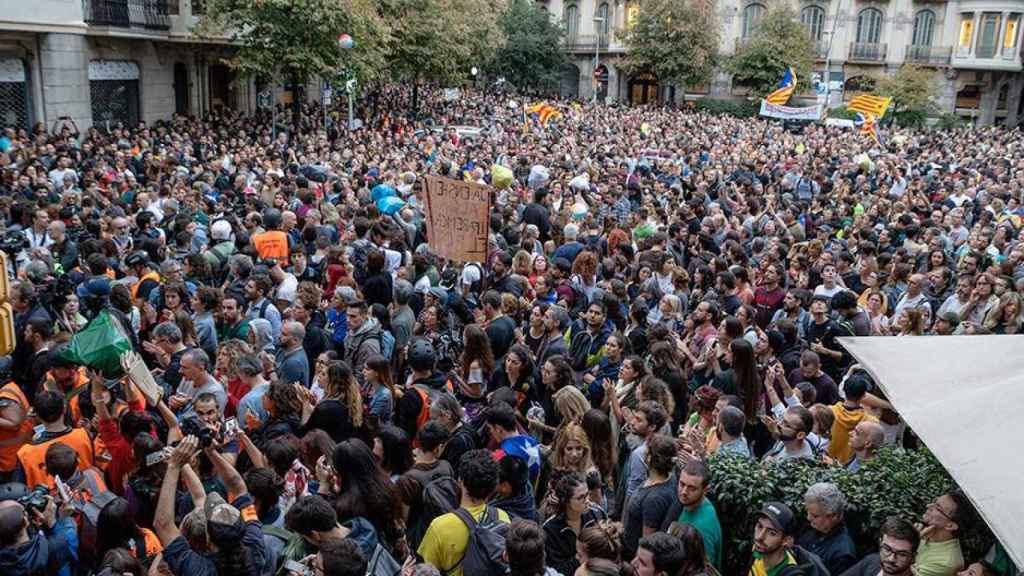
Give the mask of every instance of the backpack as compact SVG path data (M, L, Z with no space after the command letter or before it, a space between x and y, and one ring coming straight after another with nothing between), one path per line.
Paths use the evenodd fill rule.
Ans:
M506 540L509 524L501 521L497 509L491 506L486 506L484 516L478 523L469 511L463 508L458 508L454 512L469 530L469 540L463 557L452 569L462 566L463 576L489 576L508 573L508 565L503 558L506 546Z
M354 278L359 286L363 285L366 279L366 266L368 253L371 247L370 241L365 239L357 239L351 245L352 250L350 260L354 270L353 273Z
M442 470L435 469L430 471L411 469L407 474L419 482L422 488L418 512L414 518L410 516L410 525L408 529L408 535L409 543L412 548L417 548L431 523L437 517L452 512L458 508L460 500L459 489L454 476L450 473L451 469L449 465Z

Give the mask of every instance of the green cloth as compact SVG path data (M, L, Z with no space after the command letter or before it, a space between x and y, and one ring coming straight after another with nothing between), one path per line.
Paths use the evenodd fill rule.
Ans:
M720 569L722 538L721 526L715 508L707 498L703 498L702 502L694 512L684 509L678 519L680 524L690 524L699 531L703 539L707 558L716 569Z
M249 320L244 319L233 326L218 325L217 330L218 342L225 342L232 339L238 339L243 341L247 341L247 337L249 330Z

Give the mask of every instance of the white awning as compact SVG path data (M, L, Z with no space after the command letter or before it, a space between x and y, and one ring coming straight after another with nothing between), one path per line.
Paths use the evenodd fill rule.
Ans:
M841 338L841 343L874 378L900 414L926 444L965 492L1018 567L1024 567L1024 490L1019 490L1024 468L1019 442L1024 436L1024 336L923 336L919 337L877 337Z

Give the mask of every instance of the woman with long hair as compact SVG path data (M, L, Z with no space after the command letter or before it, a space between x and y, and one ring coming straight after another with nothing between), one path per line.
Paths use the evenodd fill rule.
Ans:
M274 439L287 434L294 435L300 430L303 407L296 385L280 382L275 382L270 384L262 399L263 406L269 416L267 421L262 423L251 435L253 443L262 450L266 449L267 444Z
M230 417L236 415L238 404L241 400L250 390L240 377L236 368L237 360L244 356L252 356L253 352L250 346L242 340L236 339L231 339L220 344L216 358L214 377L226 388L228 395L228 402L225 408L225 416Z
M669 341L660 341L655 343L650 347L651 375L665 382L671 391L674 402L674 410L670 413L673 429L684 423L687 416L689 389L686 383L683 370L676 351Z
M362 371L365 383L365 387L362 394L367 404L367 414L375 419L375 424L380 425L390 422L394 411L394 407L399 398L392 376L391 363L384 355L375 354L368 358Z
M359 438L350 438L336 445L332 460L333 472L331 491L334 495L333 502L340 523L358 517L368 519L386 543L393 543L398 537L397 522L400 504L390 485L389 479L384 471L378 466L372 450ZM325 493L325 487L320 487L320 494Z
M96 545L94 557L101 559L110 551L119 548L128 550L130 554L140 562L147 564L163 550L159 540L151 530L145 528L141 528L135 523L133 514L128 501L120 496L109 502L101 509L95 526L96 534Z
M546 564L561 574L573 574L579 566L577 558L577 537L584 530L606 519L605 512L589 500L587 482L581 474L570 473L562 476L554 486L554 514L544 522Z
M622 361L616 381L606 380L600 395L592 389L591 397L593 402L598 402L599 407L608 410L618 423L622 425L626 422L625 409L634 410L639 402L638 395L640 384L648 375L647 366L639 356L629 356Z
M558 428L568 421L563 411L558 407L556 398L565 390L574 389L587 402L582 393L573 386L573 376L571 367L566 359L560 355L554 355L544 362L540 371L541 386L538 391L540 405L544 410L544 421L527 418L530 430L542 441L549 441Z
M606 412L596 408L592 408L583 415L580 425L587 436L591 449L591 456L594 464L601 476L602 484L613 489L615 466L618 458L617 453L617 442L611 420Z
M324 397L318 404L310 392L300 387L303 392L301 413L302 425L298 435L302 435L312 429L318 428L327 432L335 442L341 442L357 435L363 423L363 404L359 385L348 363L336 360L329 365L326 372L327 378Z
M514 344L505 356L503 363L492 375L489 390L493 392L503 387L510 387L516 394L518 411L524 420L528 408L539 399L537 391L533 385L534 371L535 371L533 358L528 347L522 344Z
M374 437L373 453L379 465L393 483L413 466L414 462L412 443L405 431L398 427L390 424L383 424Z
M189 312L188 307L190 300L189 293L185 284L180 282L175 282L164 285L161 289L158 302L157 311L161 321L172 321L176 312L181 311Z
M999 299L998 303L988 312L983 326L995 334L1017 334L1021 332L1024 321L1024 316L1022 312L1022 298L1020 294L1015 292L1005 292Z
M469 420L473 421L481 414L486 406L486 386L495 370L495 361L488 336L482 327L477 324L467 324L463 331L463 347L459 362L459 369L455 371L457 387L455 391L455 396L462 404Z
M888 304L885 292L876 288L870 288L864 292L866 305L866 309L871 325L871 336L886 336L890 334L890 321L887 315Z
M603 404L602 392L608 383L616 383L619 379L620 371L624 358L631 354L629 342L621 332L615 331L606 340L602 356L595 366L584 372L582 379L584 384L587 388L588 395L594 404Z
M898 331L898 336L919 336L923 335L926 327L925 314L921 308L905 308L895 320L894 326Z
M707 557L703 536L692 524L687 523L673 522L668 528L667 533L681 540L686 551L684 564L677 573L680 576L717 576L717 572Z

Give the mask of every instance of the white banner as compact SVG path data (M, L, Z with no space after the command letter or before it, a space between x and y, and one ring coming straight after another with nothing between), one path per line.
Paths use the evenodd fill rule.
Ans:
M832 118L826 118L825 123L826 126L831 127L854 128L855 126L854 122L848 119Z
M819 105L804 107L793 107L774 105L762 99L761 104L760 115L774 118L794 120L820 120L823 106Z

